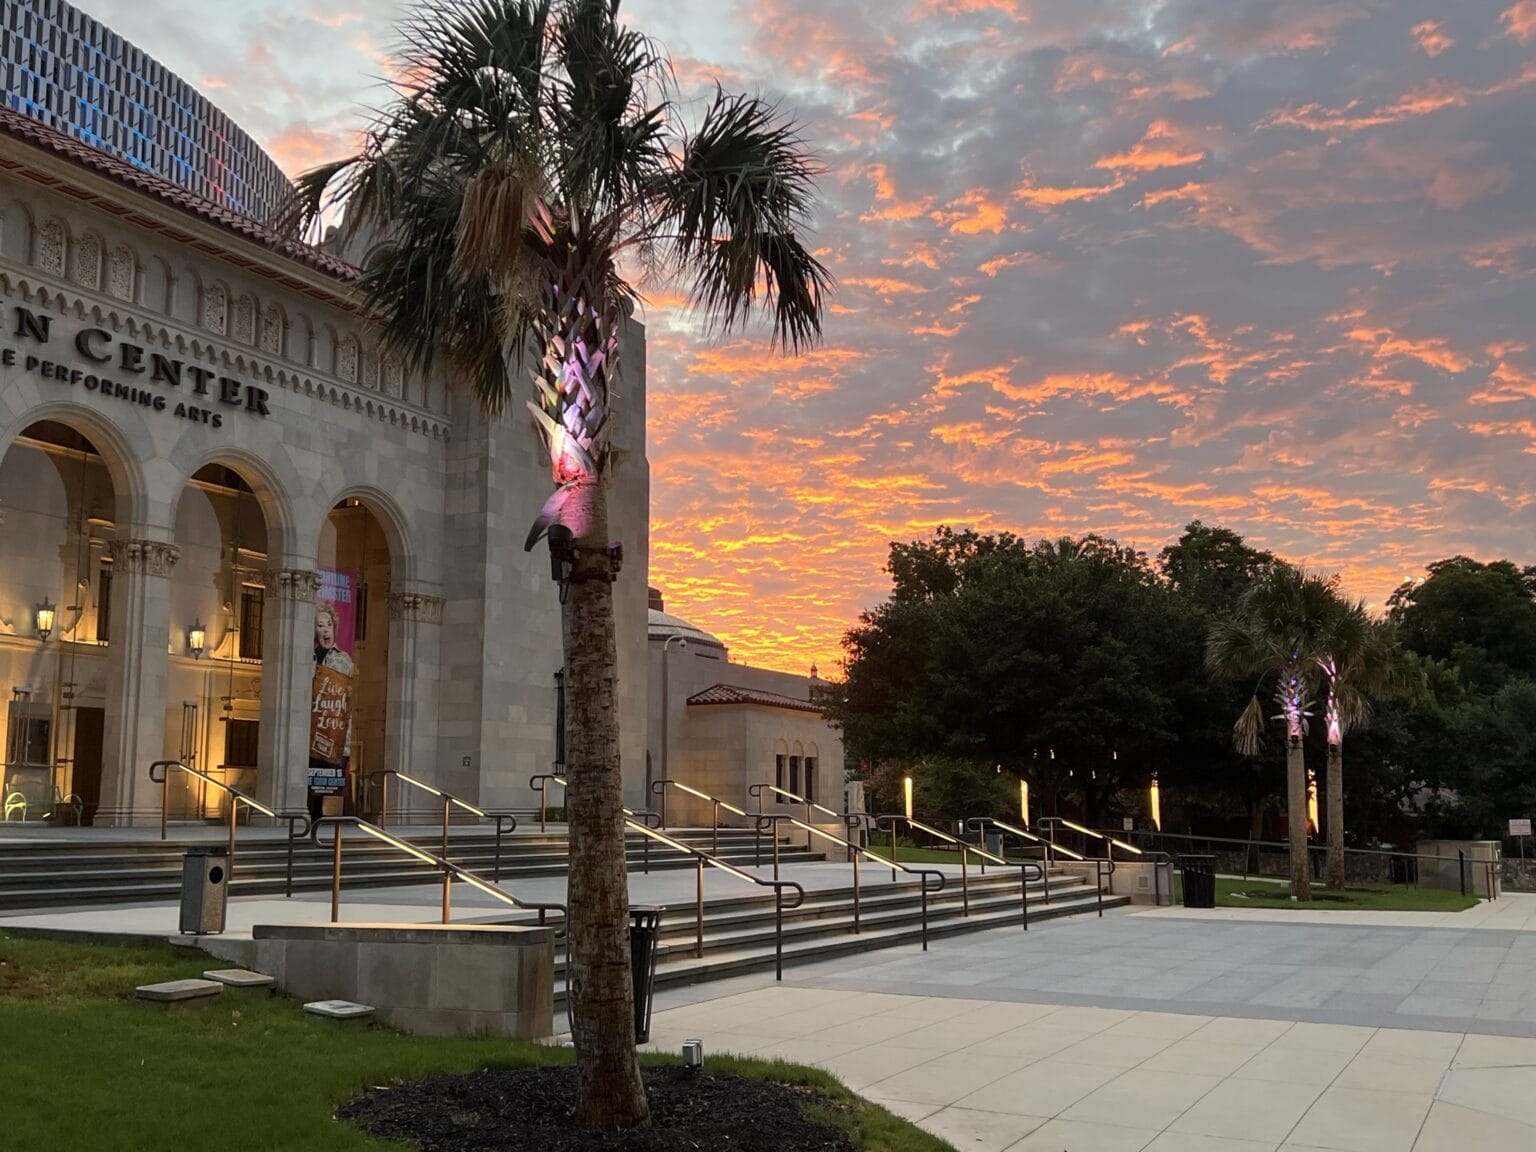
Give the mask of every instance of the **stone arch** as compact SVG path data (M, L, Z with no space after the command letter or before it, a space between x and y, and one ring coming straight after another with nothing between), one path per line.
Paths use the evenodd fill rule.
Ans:
M28 264L31 259L35 219L29 206L19 200L9 198L5 203L0 217L3 221L3 231L0 235L0 254L20 264Z
M89 439L100 454L112 483L116 502L115 520L120 532L130 535L149 520L150 499L147 478L140 462L154 455L148 431L140 416L131 432L116 424L105 421L95 409L70 401L53 401L11 412L7 405L0 404L0 457L29 426L45 421L53 421L67 426Z
M392 577L397 583L415 579L417 563L408 522L393 497L372 485L364 484L349 484L333 498L323 504L323 515L348 499L356 500L371 512L383 531L390 549Z
M179 476L177 501L186 489L187 482L200 470L210 464L222 465L238 473L255 495L266 525L269 565L278 567L289 562L291 557L309 555L312 549L298 548L296 502L303 491L303 480L280 442L271 443L260 453L224 444L200 444L185 438L170 455L170 462Z
M287 323L282 307L276 300L268 303L262 313L258 343L261 350L271 356L284 356L286 352L286 341Z
M158 256L152 256L144 262L142 273L143 280L140 295L143 304L151 310L190 322L195 318L195 301L189 300L184 312L177 309L177 293L178 281L169 264Z

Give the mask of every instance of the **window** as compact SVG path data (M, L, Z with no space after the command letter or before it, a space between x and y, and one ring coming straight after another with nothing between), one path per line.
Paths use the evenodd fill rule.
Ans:
M229 719L226 723L224 764L228 767L250 768L256 766L257 760L259 721Z
M241 659L260 660L262 656L264 604L264 589L259 586L244 586L241 594L238 654Z
M804 762L804 790L803 795L808 802L815 802L815 779L817 762L815 757L805 757Z
M788 791L798 795L800 791L800 770L801 758L797 756L789 756L789 780Z
M780 754L775 757L776 762L775 769L775 786L780 789L787 788L786 771L787 756Z

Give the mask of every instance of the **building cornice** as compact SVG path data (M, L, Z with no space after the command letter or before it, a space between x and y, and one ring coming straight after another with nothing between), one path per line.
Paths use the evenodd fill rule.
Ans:
M333 255L278 234L261 223L207 201L193 193L18 112L0 106L0 169L97 209L117 219L328 304L356 313L361 308L352 287L359 275L357 268Z

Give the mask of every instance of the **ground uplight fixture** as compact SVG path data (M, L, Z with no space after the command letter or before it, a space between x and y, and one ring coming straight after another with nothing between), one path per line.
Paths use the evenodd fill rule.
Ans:
M704 1056L702 1041L698 1039L688 1039L683 1042L681 1049L682 1062L684 1067L692 1069L698 1069L702 1068Z
M206 640L206 631L200 620L196 620L188 630L187 637L188 649L195 659L199 659L205 650Z
M1019 785L1020 811L1022 826L1027 829L1029 825L1029 783L1021 778Z
M913 780L911 775L903 776L904 813L907 820L912 820L914 811L913 798Z
M54 628L55 622L55 607L46 596L36 607L35 618L36 631L41 641L46 643Z

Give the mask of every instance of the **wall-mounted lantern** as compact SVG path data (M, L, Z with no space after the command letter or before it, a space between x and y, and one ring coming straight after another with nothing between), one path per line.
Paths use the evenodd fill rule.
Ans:
M37 634L42 642L46 643L55 626L55 607L46 596L36 608L35 621Z

